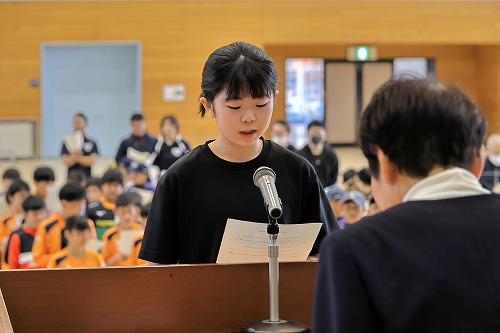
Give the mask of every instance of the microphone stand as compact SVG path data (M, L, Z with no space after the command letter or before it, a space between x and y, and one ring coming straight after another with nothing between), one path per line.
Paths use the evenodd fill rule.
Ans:
M310 332L309 328L302 324L297 322L284 320L279 320L279 263L278 259L279 255L279 247L278 242L279 226L276 219L275 219L270 216L267 228L267 232L269 236L268 254L269 260L269 274L270 308L270 319L261 321L254 322L241 329L240 333L308 333Z

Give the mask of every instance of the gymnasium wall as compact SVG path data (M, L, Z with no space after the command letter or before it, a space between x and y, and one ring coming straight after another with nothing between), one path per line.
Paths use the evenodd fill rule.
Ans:
M284 90L284 61L285 57L316 56L330 58L345 58L345 46L352 44L369 44L378 46L380 57L418 56L433 57L437 61L436 75L444 82L458 84L478 101L490 121L491 130L500 132L500 2L465 1L461 2L430 2L308 1L126 1L50 2L37 1L33 2L0 2L0 118L35 118L40 116L40 90L30 86L30 81L40 77L40 46L42 42L77 41L140 41L142 45L142 76L143 110L152 132L157 133L159 120L166 112L179 116L182 134L195 145L215 137L217 130L211 118L200 119L197 113L201 69L208 55L216 48L236 40L243 40L263 47L274 58L280 77L280 90ZM183 83L186 88L186 99L182 102L164 102L162 98L162 84ZM284 116L284 94L280 94L274 117Z

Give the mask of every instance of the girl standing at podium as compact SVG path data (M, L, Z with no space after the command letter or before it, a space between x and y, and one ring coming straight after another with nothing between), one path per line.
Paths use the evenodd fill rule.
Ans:
M261 48L242 42L235 42L214 51L207 59L202 74L200 105L200 116L208 115L214 119L219 131L217 138L197 147L174 163L160 179L154 195L139 257L152 263L171 264L215 263L228 218L256 222L268 223L268 217L260 190L253 183L253 174L258 167L265 166L272 168L276 174L276 187L283 205L283 215L278 222L288 224L322 222L323 226L311 254L317 253L321 239L328 233L339 228L325 193L314 169L305 159L262 137L270 123L277 94L277 74L272 60Z

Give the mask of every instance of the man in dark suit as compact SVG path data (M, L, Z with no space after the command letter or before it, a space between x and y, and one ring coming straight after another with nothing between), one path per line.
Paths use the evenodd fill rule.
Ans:
M474 104L458 89L447 87L428 79L408 79L393 79L385 84L374 94L361 119L360 134L361 147L372 172L372 189L376 202L385 211L365 218L350 228L336 232L324 240L320 252L313 322L314 332L500 332L500 197L483 188L478 181L483 161L483 142L486 132L486 120Z

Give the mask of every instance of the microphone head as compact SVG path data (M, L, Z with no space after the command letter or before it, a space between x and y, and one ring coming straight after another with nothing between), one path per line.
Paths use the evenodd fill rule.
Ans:
M264 166L260 167L254 172L253 178L253 181L256 186L260 186L258 184L259 179L263 176L270 176L275 182L276 176L276 175L274 171L271 168Z
M271 217L276 220L279 219L282 215L282 209L277 207L270 209L268 213L270 217Z

